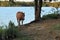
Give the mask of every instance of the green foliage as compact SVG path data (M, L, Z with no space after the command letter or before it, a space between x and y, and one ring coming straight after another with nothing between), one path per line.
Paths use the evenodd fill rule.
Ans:
M9 2L9 6L14 6L15 4L11 2Z
M32 2L16 2L16 5L14 6L34 6L34 3Z
M34 40L27 35L23 34L23 31L19 31L17 27L16 25L15 27L15 25L11 20L8 25L9 26L4 26L7 28L3 29L2 25L0 28L0 39L5 40L7 40L11 39L12 40L12 39L21 40ZM2 38L3 36L3 39ZM17 39L17 38L18 38L19 39Z
M24 37L19 39L23 40L34 40L32 38L26 37Z
M9 1L11 2L6 1L2 2L4 1L0 1L0 6L34 6L35 4L35 2L15 2L12 0ZM53 2L55 3L47 2L43 2L42 6L47 7L51 6L54 7L60 7L60 4L59 6L60 2Z
M3 29L3 26L0 26L0 39L4 40L7 40L11 38L14 39L12 38L17 38L18 36L18 30L14 24L14 23L10 21L8 26L4 26L7 28ZM3 39L2 38L3 36Z
M9 2L14 2L14 0L9 0Z
M55 24L57 25L53 25L52 28L54 30L60 30L60 24Z
M34 6L34 2L17 2L9 1L11 2L5 1L7 2L3 1L0 1L0 6Z
M8 29L4 32L8 35L6 36L11 36L13 38L17 37L18 31L13 22L10 21L8 27Z
M3 26L0 26L0 40L2 40L3 35L4 37L3 32Z
M49 14L47 15L43 15L42 19L44 20L47 19L57 19L60 14Z

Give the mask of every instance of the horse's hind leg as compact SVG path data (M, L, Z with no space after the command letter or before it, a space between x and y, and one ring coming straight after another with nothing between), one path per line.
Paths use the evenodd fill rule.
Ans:
M20 29L20 20L16 20L18 21L18 29Z
M23 19L22 21L22 26L23 24Z

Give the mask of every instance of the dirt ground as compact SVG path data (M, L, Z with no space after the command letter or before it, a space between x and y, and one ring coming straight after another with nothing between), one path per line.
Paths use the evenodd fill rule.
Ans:
M41 22L36 23L32 22L34 23L30 23L26 25L22 26L22 30L20 32L26 36L24 37L28 36L31 40L60 40L60 30L55 30L51 27L53 27L53 25L60 24L60 19L52 19L50 20L45 20ZM20 40L20 39L19 38L19 40Z

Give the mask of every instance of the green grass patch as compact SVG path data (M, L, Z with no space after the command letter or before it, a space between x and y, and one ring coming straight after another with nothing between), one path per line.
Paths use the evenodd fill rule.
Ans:
M60 14L54 14L56 13L53 14L43 15L42 19L44 20L47 19L57 19L60 15Z
M54 30L60 30L60 24L55 24L57 25L53 25L52 28Z

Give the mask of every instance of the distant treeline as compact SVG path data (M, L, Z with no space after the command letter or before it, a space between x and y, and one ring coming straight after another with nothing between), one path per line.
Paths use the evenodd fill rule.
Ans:
M7 6L5 7L10 6L18 6L16 7L23 6L34 6L35 4L35 2L12 2L14 3L7 1L0 1L0 6L5 6L3 7ZM45 7L53 6L54 7L60 7L60 2L53 2L55 3L47 2L43 2L42 6L43 5Z
M34 2L14 2L14 3L6 1L0 1L0 6L34 6Z

